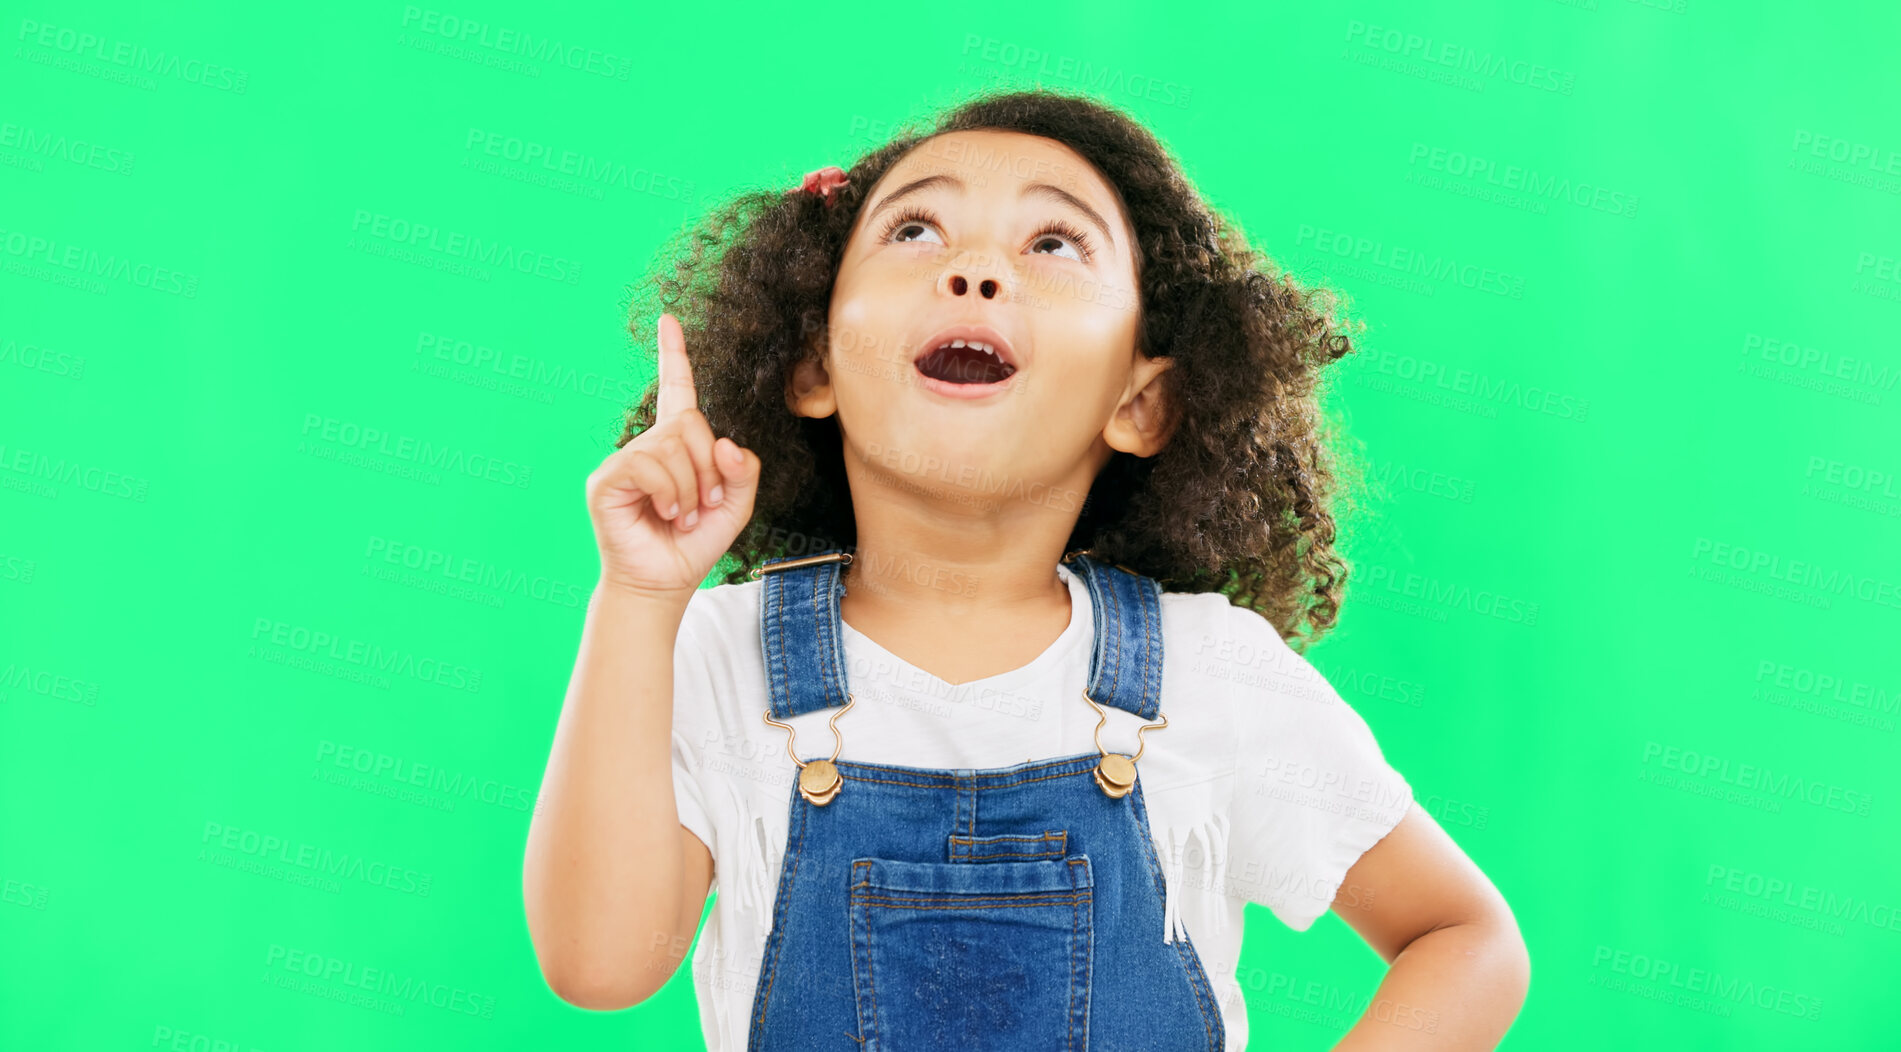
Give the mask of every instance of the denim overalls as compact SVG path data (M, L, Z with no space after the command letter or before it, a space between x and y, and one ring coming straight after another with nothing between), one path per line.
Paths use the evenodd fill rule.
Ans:
M761 635L771 703L768 724L834 706L832 759L792 757L801 767L791 798L788 837L750 1024L749 1052L910 1052L925 1049L1096 1052L1221 1051L1225 1029L1207 977L1189 941L1162 942L1164 888L1133 757L1098 751L998 768L935 769L835 760L850 727L839 605L848 553L836 550L763 565ZM1151 722L1159 715L1163 657L1158 582L1076 552L1063 559L1090 590L1096 626L1086 696L1073 704L1111 705Z

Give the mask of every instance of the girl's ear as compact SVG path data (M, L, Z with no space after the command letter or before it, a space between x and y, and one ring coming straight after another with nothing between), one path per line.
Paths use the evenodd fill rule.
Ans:
M1174 365L1172 357L1148 358L1138 354L1132 370L1129 388L1104 430L1103 439L1113 449L1142 457L1152 456L1165 446L1177 422L1173 409L1166 395L1162 374Z
M815 354L803 359L794 366L787 382L786 399L788 407L795 415L820 419L831 416L836 412L836 397L823 358Z

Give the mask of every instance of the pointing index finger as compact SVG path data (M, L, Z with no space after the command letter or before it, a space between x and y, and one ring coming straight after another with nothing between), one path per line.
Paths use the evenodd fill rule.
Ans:
M657 323L658 337L658 385L656 415L658 419L665 419L697 407L697 395L685 346L683 332L677 319L669 313L663 313Z

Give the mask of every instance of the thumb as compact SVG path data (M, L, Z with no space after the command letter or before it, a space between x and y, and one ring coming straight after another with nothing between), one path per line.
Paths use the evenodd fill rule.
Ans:
M714 459L721 476L724 495L723 503L728 499L741 501L743 507L749 507L757 488L761 465L759 457L730 439L721 436L714 444Z

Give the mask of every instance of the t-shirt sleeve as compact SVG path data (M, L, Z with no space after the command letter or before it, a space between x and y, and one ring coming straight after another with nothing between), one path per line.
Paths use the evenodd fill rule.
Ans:
M711 673L713 657L702 644L702 635L694 626L706 611L703 592L695 595L677 633L673 659L673 702L671 744L672 782L680 823L704 843L717 862L714 828L705 781L704 743L717 739L715 704L717 686Z
M1230 660L1240 667L1232 677L1238 747L1230 820L1231 853L1228 862L1231 893L1266 907L1292 929L1305 932L1332 904L1350 867L1398 824L1412 806L1412 787L1386 760L1367 723L1306 660L1287 646L1270 622L1252 610L1236 607L1231 617Z

